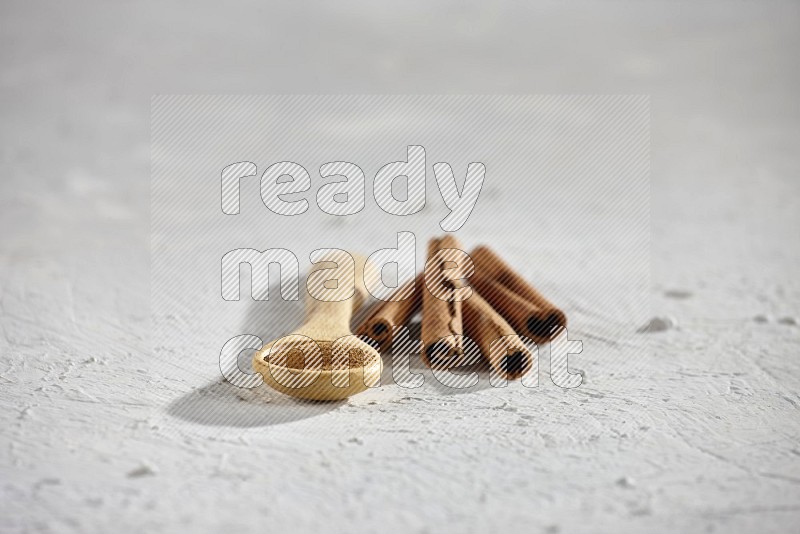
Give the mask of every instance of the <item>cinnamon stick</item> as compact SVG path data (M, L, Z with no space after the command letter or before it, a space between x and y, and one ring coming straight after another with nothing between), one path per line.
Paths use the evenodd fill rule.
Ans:
M464 359L463 342L462 305L458 299L463 289L470 290L460 283L461 277L458 272L463 272L461 245L453 236L448 235L440 239L434 238L428 243L428 256L424 274L425 288L422 292L422 325L421 334L423 346L422 360L428 367L449 368L462 364ZM452 253L446 249L455 249ZM459 269L453 269L454 263Z
M565 314L548 300L487 246L480 246L473 250L471 256L475 269L475 275L471 278L471 282L491 305L519 332L527 335L536 342L546 342L552 340L568 324Z
M422 301L422 294L423 276L421 272L416 277L399 287L391 297L395 298L411 291L412 295L402 300L391 300L381 303L356 329L356 334L365 335L378 342L381 351L386 350L391 344L395 328L405 324L419 311Z
M462 303L465 332L479 347L483 356L497 373L505 379L514 380L523 376L532 368L533 357L530 351L516 333L514 329L476 290L473 294Z

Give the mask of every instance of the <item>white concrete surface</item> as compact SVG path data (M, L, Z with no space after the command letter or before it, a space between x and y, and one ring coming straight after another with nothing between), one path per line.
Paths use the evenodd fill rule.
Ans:
M2 110L0 305L0 531L5 532L486 532L794 532L800 522L800 403L798 242L800 175L797 3L606 3L573 5L461 4L263 4L211 5L4 2L0 10L0 99ZM586 384L567 392L543 381L538 390L481 388L455 395L434 386L410 394L389 385L336 406L296 405L261 388L245 392L216 382L215 361L199 358L193 371L152 346L149 296L149 105L153 93L632 93L652 95L652 175L651 317L674 317L676 327L639 335L640 322L621 325L642 348L641 365L612 375L601 358L624 349L610 343L575 364L586 371ZM566 309L574 317L590 317L599 310Z

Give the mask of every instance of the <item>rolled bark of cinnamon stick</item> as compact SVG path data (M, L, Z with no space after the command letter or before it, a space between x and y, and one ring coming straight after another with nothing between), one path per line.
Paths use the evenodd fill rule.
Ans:
M422 360L428 367L443 368L451 368L462 364L464 359L463 346L462 302L456 299L456 292L460 286L452 281L457 279L457 272L456 276L448 276L444 273L452 269L447 264L454 260L448 259L448 255L455 258L456 254L436 254L442 249L456 249L461 251L461 246L455 238L449 235L440 239L434 238L428 243L428 253L424 275L425 288L422 292L422 325L421 334L423 346ZM431 287L435 290L436 295L432 294Z
M391 344L396 327L406 324L421 308L422 296L423 274L419 273L414 279L407 282L398 288L393 297L404 294L410 290L412 295L402 300L391 300L381 303L356 329L356 334L365 335L378 342L381 351L386 350Z
M472 250L471 256L475 269L475 275L470 279L473 284L484 297L518 332L523 333L537 342L546 342L555 338L562 329L566 328L567 322L566 314L554 305L495 253L485 245Z
M462 303L465 333L478 345L484 358L488 361L493 370L505 379L514 380L523 376L532 368L533 357L530 351L516 333L514 328L480 295L478 291L473 291L472 295Z

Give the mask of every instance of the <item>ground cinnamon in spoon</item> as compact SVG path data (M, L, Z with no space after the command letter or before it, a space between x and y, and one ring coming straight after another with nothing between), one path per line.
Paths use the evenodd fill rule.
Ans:
M334 358L333 342L325 341L316 342L321 354L322 362L321 368L325 370L338 369L344 369L363 366L366 360L363 351L356 348L347 349L346 353L348 358L340 357ZM313 345L309 343L304 347L301 345L284 352L276 358L269 355L265 356L265 361L283 366L291 369L302 370L306 368L306 356L310 357L315 353ZM319 369L321 366L313 365L313 369Z

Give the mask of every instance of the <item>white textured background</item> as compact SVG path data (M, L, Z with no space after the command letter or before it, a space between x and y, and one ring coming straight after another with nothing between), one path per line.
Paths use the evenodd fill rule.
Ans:
M2 151L0 349L0 532L198 531L205 532L519 531L523 532L796 531L800 518L800 403L798 242L800 177L800 72L796 58L800 9L795 3L697 3L487 4L366 4L204 5L4 2L0 8L0 91ZM243 392L185 373L186 361L171 362L152 348L149 297L149 107L153 93L631 93L652 95L652 192L651 315L676 317L678 328L640 336L649 344L635 373L603 373L601 362L586 361L587 383L575 390L477 390L454 396L435 389L410 394L389 387L331 407L293 405L261 389ZM498 236L497 246L525 258L515 235Z

